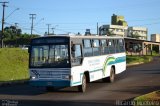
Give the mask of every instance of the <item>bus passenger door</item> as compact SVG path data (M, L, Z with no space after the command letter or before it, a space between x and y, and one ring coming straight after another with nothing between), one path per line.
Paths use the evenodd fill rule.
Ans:
M73 80L72 78L72 85L75 86L73 85L77 85L81 84L81 80L82 74L83 72L81 64L82 66L82 59L83 61L82 54L82 46L79 44L73 44L71 48L71 56L72 70L71 72Z

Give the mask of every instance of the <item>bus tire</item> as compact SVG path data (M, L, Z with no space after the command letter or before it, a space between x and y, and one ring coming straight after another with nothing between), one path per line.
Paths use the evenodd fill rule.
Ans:
M48 92L55 91L55 88L53 87L48 87L50 86L46 87L46 89Z
M86 75L84 74L82 78L82 85L80 85L78 86L78 90L83 93L86 91L87 84Z
M110 72L110 76L102 79L104 83L105 82L110 82L110 83L114 82L115 78L115 71L113 67L111 67Z
M111 83L115 81L115 71L113 67L111 67L110 73L109 82L111 82Z

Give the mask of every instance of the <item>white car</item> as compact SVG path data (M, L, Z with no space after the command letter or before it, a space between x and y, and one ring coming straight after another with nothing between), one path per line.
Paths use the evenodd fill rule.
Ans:
M22 47L22 50L28 50L28 47L30 47L26 45Z

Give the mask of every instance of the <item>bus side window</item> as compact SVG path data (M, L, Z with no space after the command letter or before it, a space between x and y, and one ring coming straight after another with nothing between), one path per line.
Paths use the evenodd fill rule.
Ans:
M109 42L105 39L101 40L101 53L102 55L109 54L108 43Z
M82 56L81 45L76 45L78 44L74 45L76 44L72 45L75 47L73 47L74 49L72 51L72 65L76 66L74 65L80 65L82 62Z
M119 39L119 46L120 52L124 52L125 50L124 44L124 40L123 39Z
M93 53L91 44L91 40L89 39L84 39L83 42L83 51L84 57L94 56L93 55Z
M93 55L96 56L100 55L100 43L98 39L94 40L93 41Z
M109 39L108 41L108 45L110 53L110 54L115 53L114 40L113 39Z
M109 40L106 39L106 45L105 50L105 54L109 54L110 53L109 48Z
M115 53L119 53L120 52L119 47L119 39L115 39L114 42L115 40Z

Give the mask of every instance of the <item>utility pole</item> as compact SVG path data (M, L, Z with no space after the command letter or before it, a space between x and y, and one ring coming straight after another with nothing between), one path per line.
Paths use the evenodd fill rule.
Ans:
M2 3L3 8L2 21L2 31L0 32L2 32L0 37L1 39L1 48L3 48L3 43L4 31L4 19L5 11L5 7L7 7L6 3L10 3L8 2L0 2L1 3Z
M35 18L36 14L28 14L32 17L29 18L32 20L31 27L31 34L32 36L33 26L33 21L36 17Z
M99 30L98 21L97 24L97 35L99 35Z
M48 27L48 36L49 34L49 28L51 24L46 24Z
M18 47L17 41L18 37L18 33L17 29L18 27L18 23L15 23L16 31L16 46Z

